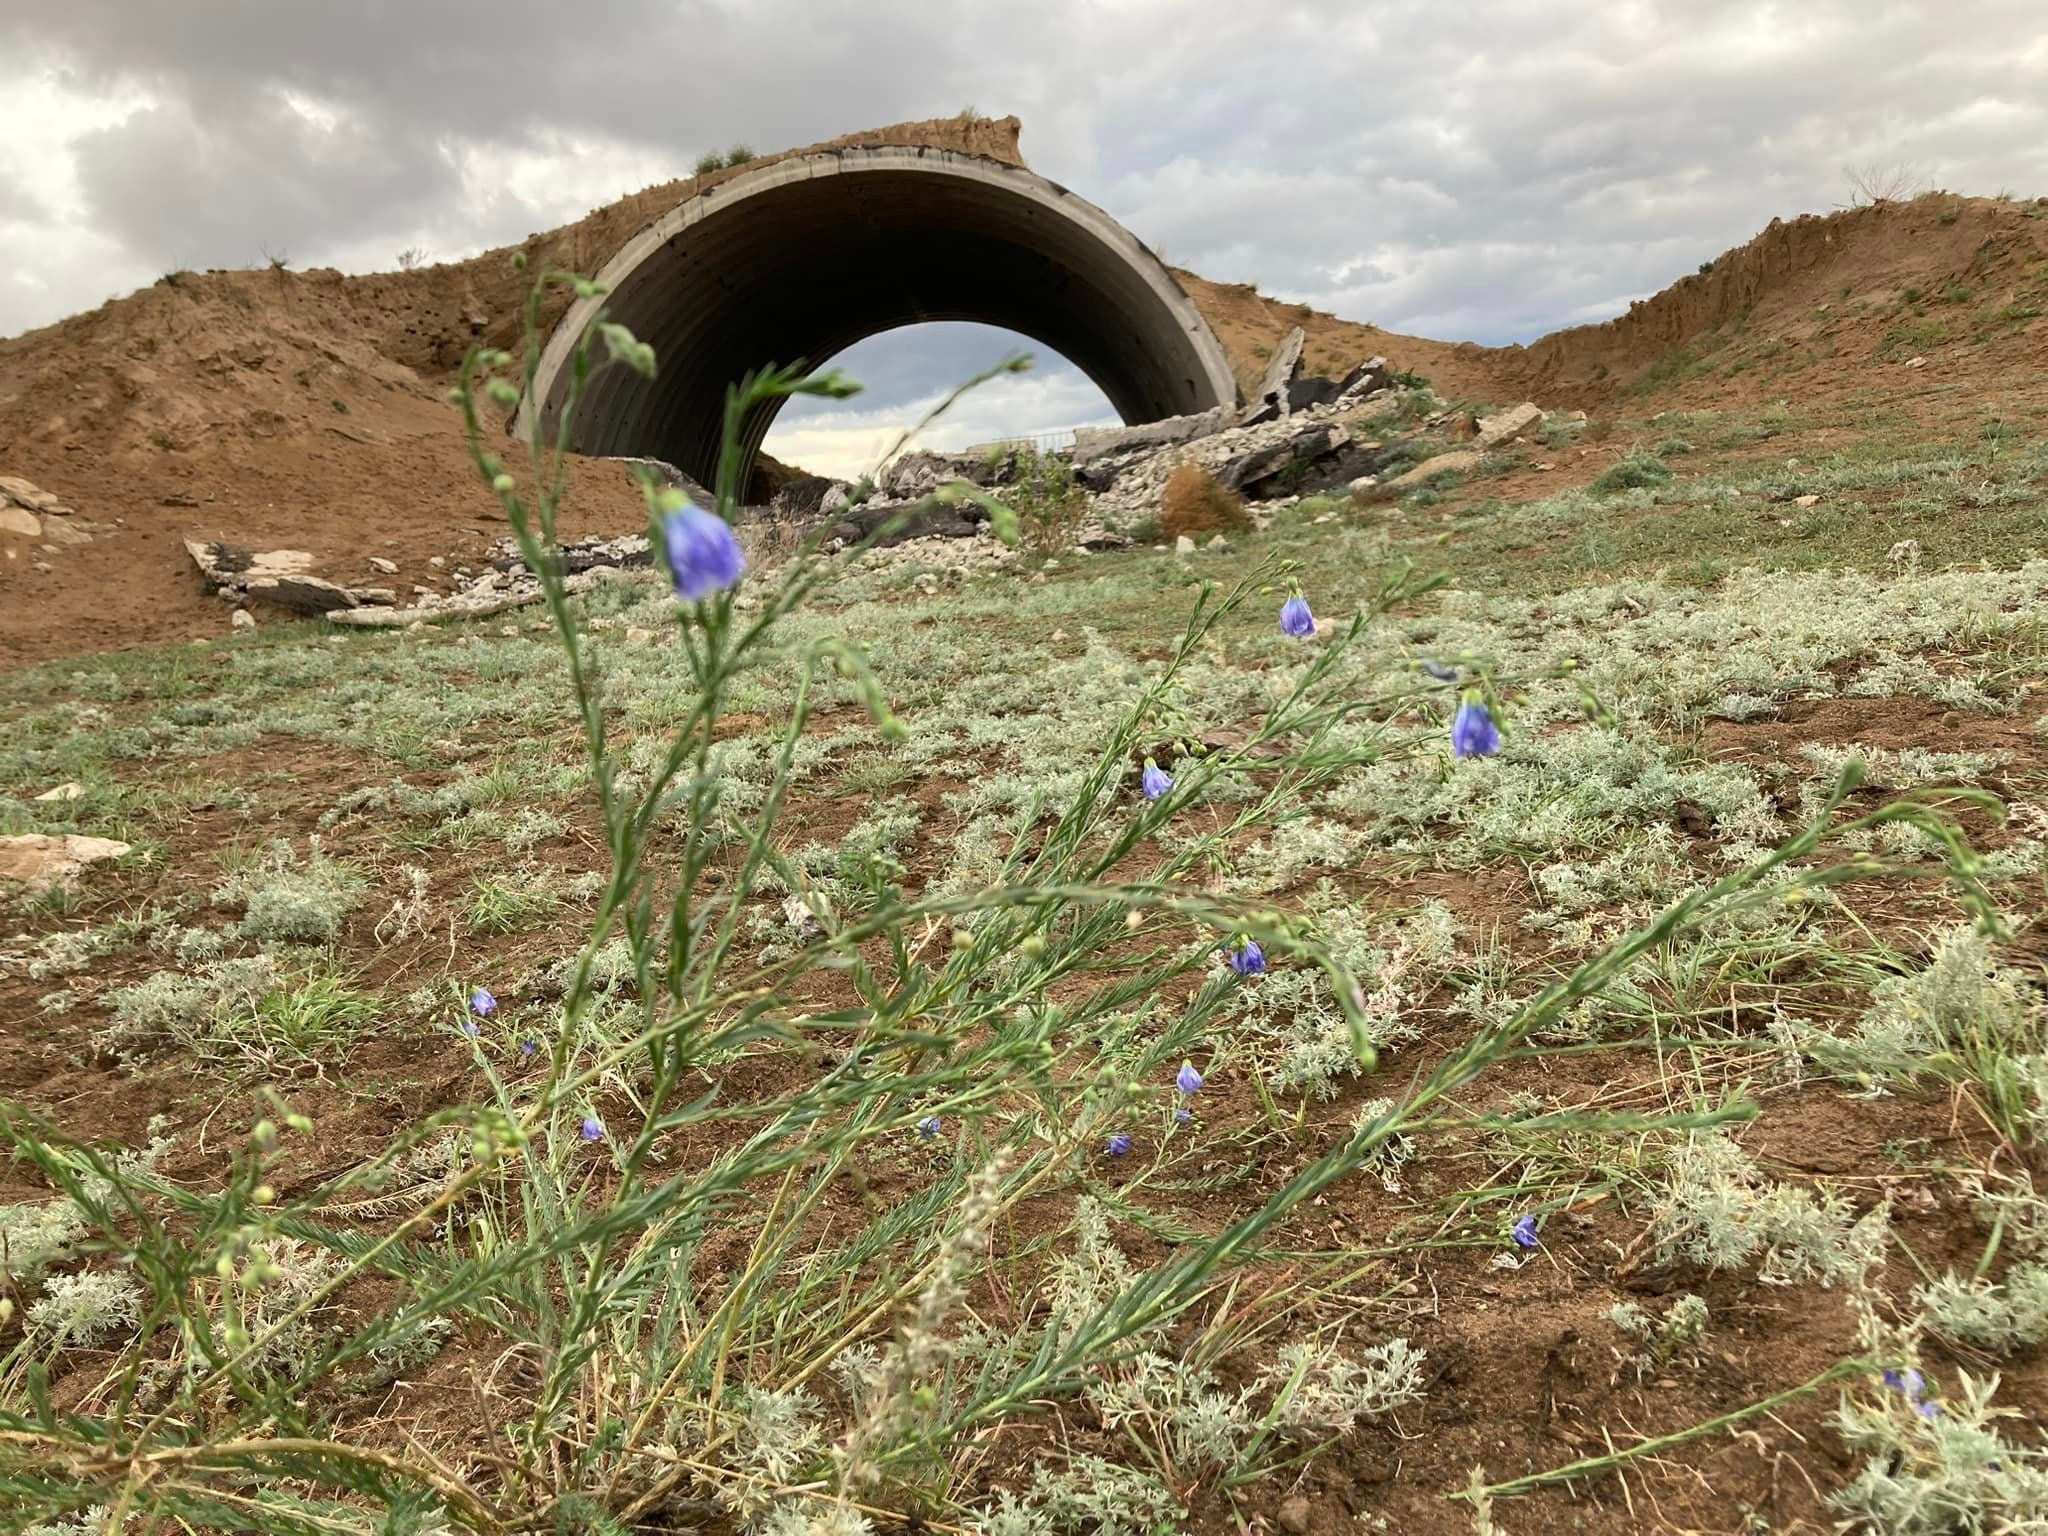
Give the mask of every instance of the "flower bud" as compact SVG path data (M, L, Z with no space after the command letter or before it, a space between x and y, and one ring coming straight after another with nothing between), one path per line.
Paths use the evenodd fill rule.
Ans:
M253 1192L251 1196L253 1203L259 1206L268 1206L274 1204L277 1199L277 1193L273 1186L266 1184L258 1186Z
M268 1151L275 1147L277 1140L277 1128L273 1122L266 1118L258 1122L252 1129L252 1140L259 1148Z
M1024 937L1019 946L1021 953L1027 957L1035 959L1043 955L1046 948L1046 941L1042 935L1034 933Z
M515 271L524 271L527 265L527 255L522 251L514 253L511 259L511 263Z
M501 495L511 494L515 487L514 478L508 473L499 473L492 480L492 490Z
M953 932L951 937L952 947L957 951L963 951L971 948L975 941L975 935L970 931L963 928L956 928Z

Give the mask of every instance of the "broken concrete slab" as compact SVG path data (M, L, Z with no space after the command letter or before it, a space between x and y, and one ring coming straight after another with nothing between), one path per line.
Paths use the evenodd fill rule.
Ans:
M1294 465L1323 458L1350 442L1348 430L1330 423L1320 423L1303 430L1276 444L1256 449L1232 459L1219 469L1215 478L1227 489L1247 493Z
M1476 433L1471 442L1471 448L1483 451L1494 447L1541 424L1546 414L1532 402L1524 402L1508 410L1478 420Z
M360 606L359 600L347 589L336 583L305 574L253 574L242 584L247 595L298 612L314 615Z
M108 839L73 834L61 835L28 834L0 837L0 888L17 887L25 894L34 896L55 887L68 885L88 866L127 854L131 845Z
M1077 428L1070 461L1078 468L1107 455L1171 446L1221 431L1230 426L1234 414L1230 407L1218 407L1210 411L1178 416L1116 428Z
M1288 397L1289 387L1300 374L1305 341L1305 331L1297 325L1283 337L1271 356L1257 395L1249 403L1249 414L1255 414L1263 407L1276 406L1282 416L1289 412Z
M1336 384L1336 398L1340 401L1353 396L1362 396L1376 389L1393 387L1392 369L1383 356L1374 356L1356 366Z

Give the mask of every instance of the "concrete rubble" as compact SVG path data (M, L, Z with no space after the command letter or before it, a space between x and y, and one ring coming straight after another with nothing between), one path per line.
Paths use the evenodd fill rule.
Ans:
M109 839L72 834L59 835L31 834L0 837L0 890L15 890L30 897L59 886L68 886L88 866L129 853L131 845Z
M34 544L43 555L54 555L69 547L91 543L95 537L112 531L108 525L86 521L56 496L24 478L0 474L0 540L19 540Z

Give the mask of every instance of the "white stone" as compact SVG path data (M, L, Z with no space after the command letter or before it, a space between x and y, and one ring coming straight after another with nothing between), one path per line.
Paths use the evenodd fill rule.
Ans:
M383 574L395 574L399 568L396 562L384 557L376 556L371 556L367 558L368 565L374 570Z
M1471 444L1472 448L1483 451L1499 445L1541 423L1545 413L1532 402L1524 402L1495 416L1479 418L1478 432Z
M1176 540L1174 548L1176 554L1183 556L1190 555L1196 552L1197 547L1193 539L1186 535L1181 535Z
M1821 498L1817 493L1807 493L1794 498L1794 505L1803 508L1809 508L1818 504Z
M231 625L234 629L247 630L257 628L257 621L249 610L242 608L236 608L231 615Z
M31 895L71 882L86 866L127 854L131 845L113 840L87 836L32 834L0 837L0 886L20 885Z
M38 802L72 801L83 797L85 793L84 786L76 781L67 781L33 797Z
M42 522L32 511L9 504L0 504L0 533L12 534L31 539L39 538L42 533Z

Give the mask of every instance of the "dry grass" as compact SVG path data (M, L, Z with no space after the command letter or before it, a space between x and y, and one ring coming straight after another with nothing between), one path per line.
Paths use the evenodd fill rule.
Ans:
M1251 525L1243 497L1223 487L1211 473L1197 466L1187 465L1173 471L1162 492L1160 527L1167 539L1206 533L1247 530Z

